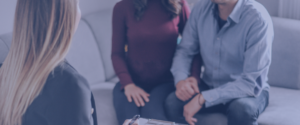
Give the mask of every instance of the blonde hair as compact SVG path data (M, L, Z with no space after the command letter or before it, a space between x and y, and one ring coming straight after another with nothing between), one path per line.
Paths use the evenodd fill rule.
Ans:
M0 125L22 125L22 118L29 106L40 93L44 86L51 71L63 61L69 49L72 37L75 31L76 16L77 14L77 0L18 0L15 15L13 38L10 50L8 55L0 69Z

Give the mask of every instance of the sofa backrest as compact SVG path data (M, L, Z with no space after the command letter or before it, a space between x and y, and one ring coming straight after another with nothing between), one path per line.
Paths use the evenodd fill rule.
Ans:
M111 43L112 37L112 9L108 9L108 10L101 11L93 13L90 14L82 18L85 20L92 30L97 42L98 46L98 47L100 50L101 55L102 59L104 65L105 77L107 81L110 81L116 77L112 64L111 57L111 51L112 41Z
M280 0L255 0L257 1L263 5L264 5L266 9L267 9L271 16L276 16L276 18L279 14L279 6Z
M0 35L0 63L2 63L5 59L7 55L8 54L12 39L12 34L10 33L8 34Z
M106 81L104 71L102 60L97 43L93 34L90 28L85 21L81 20L79 24L78 28L75 34L74 35L72 43L68 54L66 58L69 63L82 75L86 78L91 86L95 85L99 83L102 83ZM12 35L11 33L9 34L1 35L0 38L0 63L2 63L7 55L9 50L12 39Z
M96 41L92 31L91 30L87 23L83 20L81 20L79 24L78 28L75 34L74 35L71 47L67 56L67 61L82 75L87 79L91 86L96 84L101 83L106 81L104 73L103 63L101 55Z
M275 35L273 44L272 57L272 62L269 73L269 83L274 86L289 88L294 89L300 89L300 21L296 20L273 17L274 29Z

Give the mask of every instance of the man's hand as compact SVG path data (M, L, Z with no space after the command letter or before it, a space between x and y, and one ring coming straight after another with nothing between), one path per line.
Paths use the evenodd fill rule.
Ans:
M175 93L176 95L180 100L185 101L189 100L194 95L198 93L200 93L198 85L197 79L193 77L190 77L185 80L180 81L176 86L176 91Z
M195 124L197 121L196 117L195 119L194 116L195 114L200 111L200 110L205 102L205 100L202 95L203 94L199 94L193 98L189 103L184 106L184 116L186 121L191 125L195 125Z
M137 106L138 107L145 106L145 102L144 101L148 102L150 101L148 97L150 96L149 94L144 91L144 90L139 87L138 87L134 84L128 84L130 85L126 85L124 89L125 90L125 94L129 102L132 102L132 98Z

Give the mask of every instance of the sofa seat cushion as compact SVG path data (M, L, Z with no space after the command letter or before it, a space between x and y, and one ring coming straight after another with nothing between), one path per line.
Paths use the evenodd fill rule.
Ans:
M72 43L68 54L67 57L68 62L81 74L87 79L91 86L92 85L105 81L105 77L103 65L101 55L98 48L97 43L90 28L85 21L81 20L79 24L78 28L75 34L74 35Z
M260 117L259 120L259 124L262 125L299 125L300 123L300 90L285 89L285 88L272 87L270 93L270 100L268 108L265 111Z
M98 124L101 125L118 125L118 123L115 112L113 104L113 97L112 92L113 94L113 89L115 85L114 83L100 83L91 87L93 92L94 97L95 99L97 116Z

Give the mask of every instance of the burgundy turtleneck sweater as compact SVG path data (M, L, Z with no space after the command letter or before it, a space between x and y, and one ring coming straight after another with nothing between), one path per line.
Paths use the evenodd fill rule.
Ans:
M140 86L145 89L150 88L163 83L173 82L173 77L170 71L177 44L177 37L182 33L190 13L190 11L186 1L182 0L183 7L179 16L172 19L170 14L160 1L162 0L148 0L147 8L142 17L138 22L134 15L135 11L133 3L133 0L122 0L115 5L113 13L113 26L112 49L112 60L115 71L122 85L121 90L128 84L133 83ZM199 65L195 65L192 74L199 77L199 71L195 69L200 69ZM128 46L128 52L126 53L124 49L127 44ZM199 60L195 61L199 64Z

